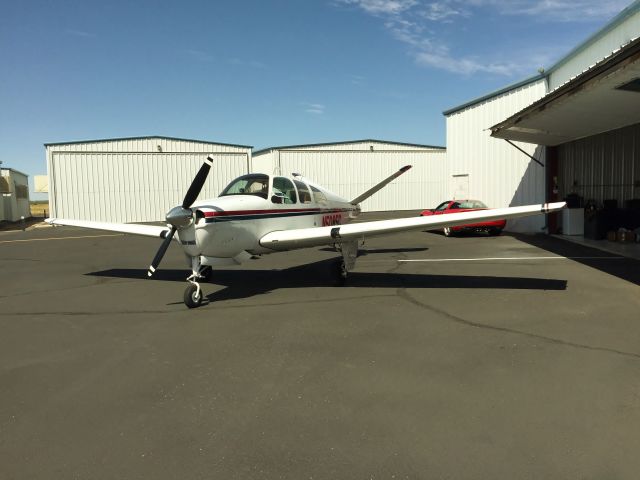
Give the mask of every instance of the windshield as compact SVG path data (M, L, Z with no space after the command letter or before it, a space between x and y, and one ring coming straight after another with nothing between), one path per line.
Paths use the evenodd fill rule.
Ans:
M266 199L268 194L269 176L264 174L248 174L240 177L232 181L222 192L219 196L242 195L256 195Z
M465 201L461 201L458 208L465 209L479 209L488 208L483 202L475 200L467 200Z

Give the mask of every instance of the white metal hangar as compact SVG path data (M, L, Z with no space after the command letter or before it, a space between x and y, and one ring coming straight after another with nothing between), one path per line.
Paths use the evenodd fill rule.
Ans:
M447 122L447 153L451 178L465 179L468 196L484 200L492 206L529 204L568 198L574 207L587 205L597 212L608 210L607 219L597 227L599 239L604 230L640 226L632 210L639 209L640 177L640 0L636 0L602 29L594 34L551 67L535 76L444 112ZM547 225L544 217L531 217L508 224L511 230L555 233L562 230L561 220L550 214ZM589 219L585 217L585 235L591 235ZM571 233L565 224L564 233Z
M344 198L352 199L405 165L412 165L412 169L362 203L362 211L382 211L433 208L446 197L446 180L448 171L446 164L446 151L444 147L420 145L368 139L342 142L284 146L269 148L253 152L253 171L271 174L284 174L298 173L320 184Z
M201 198L215 197L231 179L250 172L252 146L246 146L158 136L121 138L45 144L49 182L49 197L51 217L116 222L145 222L162 220L169 209L181 203L188 188L206 156L211 154L217 159L201 193Z
M28 179L27 175L14 169L8 168L0 168L0 221L7 221L14 222L19 221L22 217L27 218L31 217L30 210Z

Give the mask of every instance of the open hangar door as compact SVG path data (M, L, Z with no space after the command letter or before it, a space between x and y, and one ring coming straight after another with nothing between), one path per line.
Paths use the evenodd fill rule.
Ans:
M559 196L567 200L569 209L583 212L583 232L574 232L569 229L570 225L561 224L562 234L582 234L587 238L599 240L611 236L610 232L616 232L616 240L629 242L635 240L634 235L640 228L640 123L631 126L548 148L557 150L551 155L557 157L557 188ZM625 231L633 233L627 235Z
M599 239L607 237L610 232L616 232L611 240L630 242L637 241L640 224L640 38L638 38L523 110L491 128L493 137L542 145L546 146L547 201L567 200L568 206L559 217L549 216L548 222L549 232L570 235L582 235L586 238Z

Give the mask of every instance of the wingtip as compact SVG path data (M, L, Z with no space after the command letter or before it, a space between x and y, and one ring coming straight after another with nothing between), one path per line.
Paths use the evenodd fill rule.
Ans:
M412 168L412 165L407 165L405 166L400 169L400 172L404 173L405 172Z

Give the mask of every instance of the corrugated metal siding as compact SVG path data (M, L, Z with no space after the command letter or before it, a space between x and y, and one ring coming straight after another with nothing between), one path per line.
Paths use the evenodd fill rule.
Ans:
M640 198L640 187L635 186L635 182L640 182L640 123L632 126L568 143L558 147L559 169L559 183L560 193L563 197L570 193L576 193L583 197L585 201L591 199L600 204L606 199L617 199L619 207L623 207L625 201L634 198Z
M10 188L11 193L4 195L0 194L0 220L4 220L14 222L19 221L21 217L28 218L31 216L29 198L17 198L17 186L26 186L28 191L28 176L12 169L3 169L0 173L6 180Z
M436 206L444 197L444 181L447 173L446 154L443 150L434 151L416 150L391 151L280 151L280 169L282 174L299 173L347 199L353 199L405 165L413 165L413 168L367 200L362 203L362 211L380 211L422 209Z
M640 34L640 13L636 13L605 34L595 42L573 56L563 64L556 67L550 75L549 82L550 91L555 89L609 55L616 50L636 37Z
M252 156L252 165L251 172L255 173L274 174L274 163L277 153L276 151L273 150L257 155Z
M28 219L31 215L30 208L30 203L29 198L16 198L16 203L15 207L16 209L14 213L15 220L19 220L23 216ZM22 185L27 187L27 193L28 191L28 176L24 174L14 171L12 171L12 175L15 185Z
M10 221L12 215L11 212L11 195L4 194L0 193L0 221ZM10 186L10 176L8 170L0 170L0 176L3 177L5 184Z
M490 137L488 129L544 96L546 92L545 80L540 80L450 115L447 118L447 154L449 165L449 184L445 197L451 197L453 193L453 175L469 174L469 197L483 201L491 207L514 206L545 202L545 170L505 141ZM512 231L522 231L537 232L545 225L543 216L509 220L507 228ZM520 147L544 163L544 148L522 143Z
M216 197L225 185L235 177L247 173L250 157L250 150L193 142L169 142L161 145L164 153L158 153L156 142L147 140L124 141L62 146L48 149L48 168L50 183L50 203L51 215L55 217L119 222L161 221L168 209L181 203L184 195L207 154L212 154L219 159L215 163L199 199ZM177 150L185 153L167 153L168 150Z

